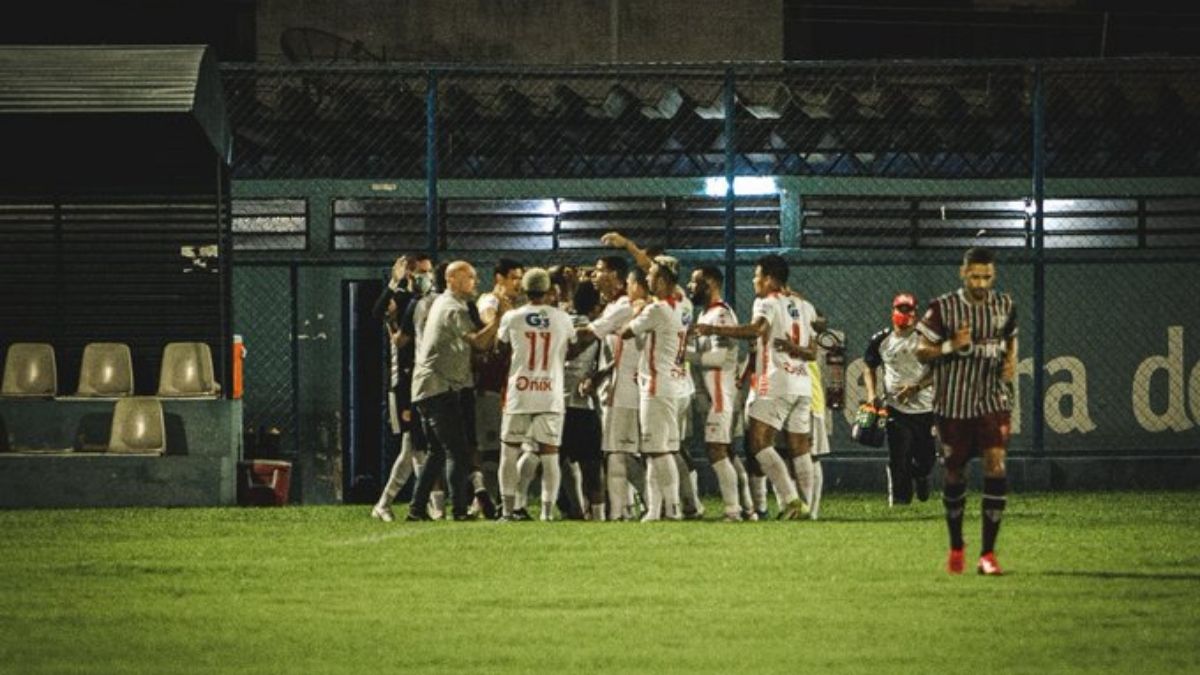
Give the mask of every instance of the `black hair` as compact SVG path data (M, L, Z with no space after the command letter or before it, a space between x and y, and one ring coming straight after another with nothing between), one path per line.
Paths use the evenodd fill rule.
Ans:
M656 261L654 263L658 269L658 274L660 278L665 278L672 286L678 283L677 273L669 266L664 264L661 264Z
M505 277L512 271L518 269L524 269L524 264L509 258L500 258L497 262L493 269L494 275Z
M658 245L649 245L643 251L644 255L652 259L658 256L665 254L665 247Z
M762 275L773 279L782 287L788 283L789 272L789 268L788 264L784 258L776 254L769 254L761 257L757 260L756 265L761 268Z
M614 271L617 275L623 281L629 270L629 265L625 258L613 255L615 256L604 256L600 258L598 262L603 262L608 269Z
M628 271L627 276L632 274L635 282L645 288L649 291L649 287L646 272L639 267L634 267Z
M410 259L416 262L432 261L431 256L427 253L414 253L409 256Z
M433 282L435 291L439 293L445 292L448 287L448 281L446 277L446 273L450 263L448 262L443 262L438 264L435 270L434 278Z
M963 259L963 265L980 264L994 264L995 260L995 255L990 249L983 247L971 247L965 253Z
M572 305L577 313L581 315L588 315L600 303L600 295L591 281L583 281L576 288L572 301Z
M711 266L703 266L698 269L703 278L707 279L719 288L720 288L723 283L723 274L719 268L709 265Z

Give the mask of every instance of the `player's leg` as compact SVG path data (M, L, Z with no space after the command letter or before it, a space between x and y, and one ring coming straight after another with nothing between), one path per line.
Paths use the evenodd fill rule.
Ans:
M371 516L386 522L391 522L395 519L391 510L391 506L399 492L412 474L413 468L413 455L411 437L411 433L405 431L400 438L400 452L392 465L387 482L379 499L372 509Z
M1009 432L1009 413L993 413L980 419L980 442L983 448L982 454L984 481L982 500L982 527L981 556L978 567L979 573L987 575L998 575L1003 574L995 559L995 545L1007 499L1007 485L1005 459Z
M762 471L772 483L782 499L788 506L779 516L787 518L797 518L800 511L800 504L795 485L791 479L785 463L773 446L776 433L782 427L793 404L791 400L775 399L756 399L749 403L749 420L747 436L752 454Z
M830 452L830 444L826 413L819 414L813 413L812 418L811 436L812 444L810 453L813 464L813 476L812 499L810 503L810 517L814 520L818 519L823 495L823 471L821 459Z
M436 481L443 476L446 460L445 450L439 438L429 429L428 402L423 401L417 404L422 414L422 421L426 428L425 434L429 448L426 460L419 475L419 479L411 500L408 520L430 520L427 510L430 504Z
M911 469L913 477L914 490L916 498L923 502L929 500L930 490L930 475L936 460L936 453L935 440L932 428L932 412L908 416L912 435L911 453Z
M907 422L907 415L890 407L886 430L889 455L888 466L889 488L889 505L907 505L912 502L911 450L914 440L911 427Z
M727 410L716 412L711 408L707 415L705 426L705 441L709 460L717 479L724 509L724 519L728 521L741 521L741 505L739 501L738 475L731 458L732 426L732 413Z
M942 419L938 423L939 437L941 441L944 460L944 476L943 501L949 537L950 551L946 570L953 574L961 574L964 567L964 542L962 532L966 500L965 472L973 441L973 420Z
M785 423L788 447L797 484L801 497L806 505L805 514L810 513L813 490L813 465L811 453L811 399L807 397L799 397L790 412Z

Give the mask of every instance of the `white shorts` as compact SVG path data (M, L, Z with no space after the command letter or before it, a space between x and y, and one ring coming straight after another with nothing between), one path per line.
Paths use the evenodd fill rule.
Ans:
M826 414L813 414L812 418L812 427L811 454L815 456L827 455L831 452L831 448Z
M689 439L692 435L692 406L693 396L686 396L676 399L676 406L678 430L679 439Z
M811 432L811 398L805 397L785 398L781 397L751 399L747 405L747 416L756 419L779 431L802 434Z
M507 414L503 416L501 435L505 444L518 445L527 442L557 447L561 445L563 429L563 413L546 413L527 413Z
M710 409L706 417L705 430L705 442L711 444L732 444L734 420L735 415L730 411L716 412Z
M641 453L646 454L661 454L675 452L680 449L678 404L679 398L641 398L639 410L639 420L641 428Z
M630 408L601 406L602 422L602 447L605 452L613 452L638 454L640 445L639 410Z
M502 401L500 393L481 390L476 390L475 397L475 412L476 444L481 451L499 450L501 441L502 413Z

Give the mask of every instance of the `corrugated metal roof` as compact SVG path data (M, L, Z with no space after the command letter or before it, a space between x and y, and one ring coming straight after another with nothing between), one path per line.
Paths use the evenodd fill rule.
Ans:
M0 115L36 116L40 115L183 114L193 114L221 157L229 158L231 139L216 62L205 46L0 46Z

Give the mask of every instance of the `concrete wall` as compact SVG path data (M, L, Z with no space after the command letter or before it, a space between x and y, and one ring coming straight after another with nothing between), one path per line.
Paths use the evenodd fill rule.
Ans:
M280 39L286 29L313 29L345 40L340 42L308 32L313 60L328 62L336 52L345 60L354 42L360 42L359 61L372 56L403 61L544 64L579 64L605 62L684 62L734 60L779 60L783 53L783 1L775 0L259 0L257 14L257 53L260 61L284 60Z

